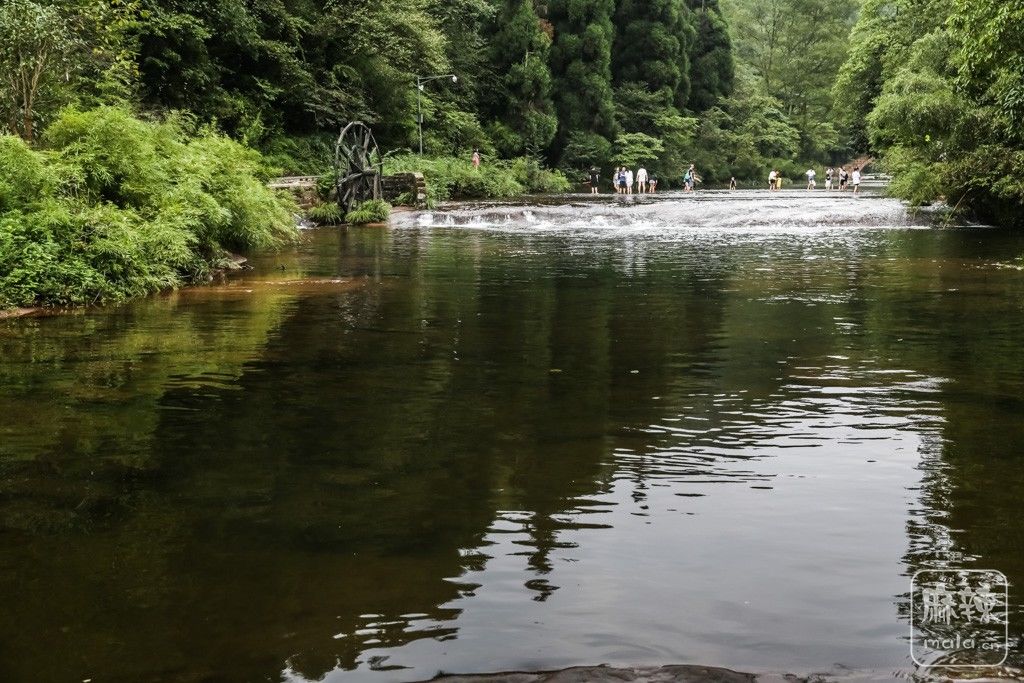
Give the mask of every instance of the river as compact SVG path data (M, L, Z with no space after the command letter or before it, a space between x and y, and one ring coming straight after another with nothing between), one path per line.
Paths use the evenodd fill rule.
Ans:
M391 227L307 230L298 248L253 259L254 270L222 283L88 312L0 321L0 675L4 681L410 681L448 672L550 669L582 664L647 665L697 663L754 671L912 674L908 610L911 575L924 568L998 569L1010 579L1010 665L1022 666L1024 622L1024 275L1019 268L1024 236L982 227L935 228L887 198L790 191L660 195L631 201L579 198L549 205L473 204L394 216Z

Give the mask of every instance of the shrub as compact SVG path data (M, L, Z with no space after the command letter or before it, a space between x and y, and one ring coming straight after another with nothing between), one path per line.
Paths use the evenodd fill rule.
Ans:
M569 190L570 183L561 172L542 168L535 159L525 157L509 161L484 161L479 168L474 168L470 160L456 157L421 157L414 155L397 156L389 161L389 172L422 172L427 182L428 205L433 206L440 202L452 199L488 199L513 197L528 192L564 192Z
M373 223L382 223L387 221L390 215L391 207L388 203L382 200L369 200L364 202L356 209L349 212L345 217L345 222L350 224L359 225Z
M536 159L529 157L521 157L511 161L511 172L516 181L525 187L527 191L535 193L563 193L571 190L571 184L562 171L544 168Z
M56 184L56 178L46 166L46 157L42 154L34 151L19 137L4 134L0 139L0 212L27 205L52 192Z
M65 110L43 137L49 149L43 153L30 150L18 139L0 135L0 307L79 304L121 300L204 278L228 250L276 247L296 235L287 200L265 187L268 170L259 154L210 130L191 130L187 121L145 122L122 109L105 107L87 111Z

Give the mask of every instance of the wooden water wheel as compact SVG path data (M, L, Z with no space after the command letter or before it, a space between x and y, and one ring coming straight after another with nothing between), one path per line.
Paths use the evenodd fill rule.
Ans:
M338 202L344 216L360 202L381 198L381 175L380 168L374 165L374 158L379 160L381 156L370 128L361 122L351 122L343 129L336 143L335 158L336 185Z

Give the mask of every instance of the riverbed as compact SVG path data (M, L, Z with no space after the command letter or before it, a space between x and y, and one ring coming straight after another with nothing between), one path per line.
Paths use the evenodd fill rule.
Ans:
M1023 667L1024 459L1024 236L981 226L938 227L891 199L835 193L742 191L626 198L572 196L555 202L463 204L395 215L389 228L309 229L296 249L253 257L254 270L211 286L68 315L0 320L0 679L7 681L413 681L450 673L553 669L579 665L648 666L698 664L755 672L866 672L886 678L927 672L910 657L910 578L920 570L954 567L999 570L1010 582L1010 666Z

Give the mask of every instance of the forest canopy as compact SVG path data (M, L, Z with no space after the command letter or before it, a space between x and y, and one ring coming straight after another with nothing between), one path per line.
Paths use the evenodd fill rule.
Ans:
M0 67L11 67L26 53L37 57L19 64L29 75L3 84L4 118L11 132L32 141L65 106L119 105L146 117L181 112L261 151L284 172L319 172L330 156L330 139L344 122L360 120L372 126L384 150L416 150L420 110L428 155L466 157L476 148L488 159L528 157L575 174L594 165L607 169L628 160L676 181L690 162L702 160L708 180L724 180L733 175L760 177L767 166L784 166L794 174L808 160L824 161L844 153L830 116L830 92L838 57L825 69L795 57L799 45L823 45L831 52L843 51L854 11L827 0L774 0L778 15L803 18L789 22L769 41L749 30L760 23L761 2L750 0L358 0L301 0L296 2L234 0L11 0L0 17L6 51L0 47ZM458 79L429 80L417 91L417 76L455 75ZM778 53L777 59L765 68L764 57ZM17 84L34 82L31 94Z

